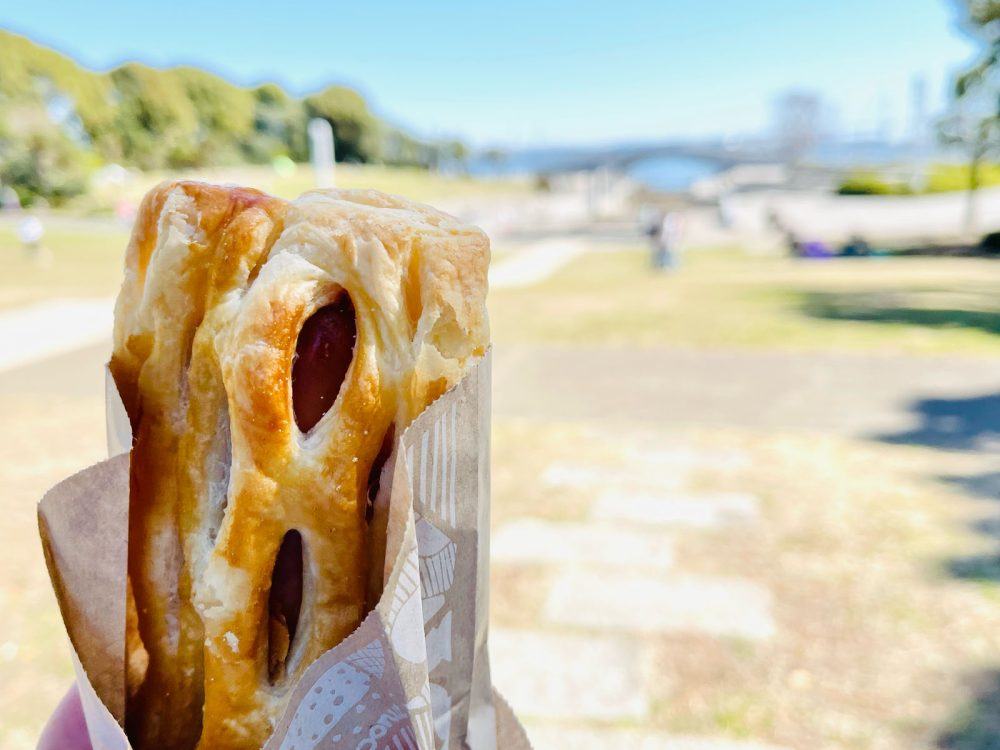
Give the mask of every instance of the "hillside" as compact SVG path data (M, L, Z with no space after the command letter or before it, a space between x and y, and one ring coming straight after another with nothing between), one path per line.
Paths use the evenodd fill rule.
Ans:
M424 143L377 117L359 92L336 84L303 98L296 98L272 82L245 89L198 67L158 69L133 61L103 73L85 69L67 56L11 32L0 30L0 183L13 187L24 201L40 196L56 203L83 191L87 172L105 162L145 169L196 167L268 162L282 156L301 162L308 158L307 121L315 116L327 119L334 129L338 161L371 162L428 166L463 153L461 143Z

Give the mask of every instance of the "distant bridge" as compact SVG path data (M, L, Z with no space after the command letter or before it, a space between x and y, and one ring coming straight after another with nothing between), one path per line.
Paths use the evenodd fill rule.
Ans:
M686 158L714 164L721 170L744 164L774 163L783 160L777 148L770 144L758 143L730 144L720 143L665 142L601 148L566 156L547 171L560 173L564 172L591 171L602 168L623 171L633 164L653 158Z

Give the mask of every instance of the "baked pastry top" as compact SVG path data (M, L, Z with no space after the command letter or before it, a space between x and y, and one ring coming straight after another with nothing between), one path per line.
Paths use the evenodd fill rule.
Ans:
M490 244L482 232L436 210L373 191L323 190L287 202L247 189L175 181L158 186L144 199L127 253L124 282L117 302L111 369L134 427L130 503L127 730L135 748L259 748L284 709L290 688L303 669L353 631L380 594L384 545L379 486L391 466L395 436L462 375L489 344L485 303Z

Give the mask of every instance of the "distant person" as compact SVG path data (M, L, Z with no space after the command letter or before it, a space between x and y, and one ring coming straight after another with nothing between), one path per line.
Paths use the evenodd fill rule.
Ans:
M839 253L842 257L866 257L872 255L872 249L868 242L860 235L854 233L850 238L846 244L842 247Z
M36 216L32 215L28 215L21 220L18 226L18 235L21 243L27 254L32 255L36 254L41 246L41 242L44 235L44 227L40 219Z
M42 243L44 235L44 226L40 218L34 215L27 215L20 222L18 226L18 236L27 257L37 263L44 264L50 260L49 255Z
M783 221L779 213L772 207L768 209L766 216L767 226L777 232L784 233L787 231Z
M796 233L791 230L782 230L784 235L786 248L789 256L795 258L802 257L802 243Z
M733 203L733 199L731 193L725 193L718 198L718 216L720 226L725 229L729 229L733 227L735 223L735 217Z
M831 258L837 255L833 250L820 240L810 239L804 239L793 231L789 229L785 231L785 240L787 251L790 257L805 259L816 259Z
M664 213L653 236L653 268L664 270L675 269L679 264L678 252L682 225L682 219L679 213L675 211L669 211Z
M661 214L656 208L647 204L640 205L637 215L637 226L640 231L647 236L651 237L656 233L658 224L661 219Z
M799 257L806 259L827 259L835 257L836 253L831 250L826 244L818 240L810 240L800 244Z
M126 198L120 198L115 201L113 210L116 218L124 224L131 224L135 219L138 209L134 202Z
M655 258L658 239L663 217L663 213L656 209L647 205L643 205L640 209L638 216L638 224L643 234L649 239L651 258L655 264Z

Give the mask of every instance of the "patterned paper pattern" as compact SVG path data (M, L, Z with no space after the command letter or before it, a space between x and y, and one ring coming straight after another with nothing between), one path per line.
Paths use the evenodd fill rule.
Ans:
M485 641L477 636L477 619L486 617L485 600L477 601L480 522L489 515L479 505L488 502L488 488L481 480L480 461L488 461L488 446L482 436L488 429L488 415L478 394L486 380L480 370L488 367L488 360L473 370L462 383L425 411L401 437L401 453L392 490L392 504L406 503L405 526L381 603L352 636L312 665L295 691L295 711L280 722L268 747L283 750L342 748L381 750L462 750L468 740L470 709L492 709L492 693L487 686L488 706L474 706L475 657L486 663ZM377 644L385 644L384 671L372 669L372 657L383 654ZM331 713L328 705L343 695L339 713ZM471 750L496 750L495 741Z
M293 691L289 707L264 748L273 750L496 750L496 732L485 639L485 579L488 556L489 354L460 383L419 416L402 437L391 495L391 507L406 510L390 517L390 539L400 540L386 555L392 562L381 602L354 633L311 665ZM125 735L93 688L74 653L85 713L95 750L130 750ZM500 734L517 738L510 750L531 750L508 710ZM97 497L95 501L127 502L127 497ZM112 447L127 443L126 436L116 435ZM45 500L58 505L59 493ZM112 422L120 433L121 419ZM470 717L475 717L475 741ZM109 415L116 400L109 399Z

